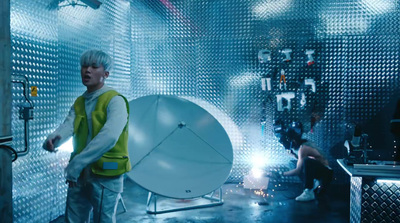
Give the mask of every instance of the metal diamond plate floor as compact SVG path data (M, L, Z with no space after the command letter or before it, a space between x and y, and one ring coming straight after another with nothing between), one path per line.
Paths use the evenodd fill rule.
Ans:
M264 195L258 191L243 188L243 185L237 184L226 184L222 185L224 204L220 206L196 209L159 214L155 215L146 213L146 204L148 192L128 179L125 182L123 198L127 211L123 211L122 203L119 203L118 209L117 222L122 223L159 223L177 223L181 222L200 223L214 223L225 222L230 223L241 222L248 222L301 223L305 222L310 223L316 222L333 223L341 223L349 222L350 198L349 185L333 185L329 194L328 202L321 203L314 201L303 203L297 202L293 199L301 193L301 185L293 183L285 185L269 183L269 190L263 191ZM168 206L168 208L187 206L202 203L197 199L190 200L168 199L159 199L158 211ZM63 222L63 216L62 216L50 223L59 223Z

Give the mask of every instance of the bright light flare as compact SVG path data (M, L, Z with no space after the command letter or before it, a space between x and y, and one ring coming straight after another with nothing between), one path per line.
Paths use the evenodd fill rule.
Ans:
M254 178L261 178L265 172L264 169L268 162L268 161L264 154L260 152L253 154L250 161L252 166L251 173Z
M286 11L289 10L292 5L292 0L272 0L270 1L265 1L259 2L253 6L252 13L253 11L254 16L255 16L261 19L266 19L274 17L276 17L282 14Z
M251 162L254 168L260 168L265 167L266 163L266 162L265 158L261 155L260 154L256 154L252 157Z
M362 4L370 11L375 14L382 14L394 11L396 9L396 5L395 1L391 0L362 0Z
M370 26L370 21L363 17L357 17L350 14L348 15L342 15L338 13L331 13L329 14L324 14L320 15L321 17L322 24L324 24L325 31L327 34L334 35L342 35L347 33L364 34L366 33Z
M259 80L258 74L249 72L245 72L237 76L230 78L229 82L232 87L237 88L243 88L248 87L252 85Z
M67 152L72 153L73 151L73 141L72 137L69 139L64 143L62 145L58 147L58 151Z
M264 172L262 169L258 168L252 168L251 173L254 178L261 178Z
M379 179L378 178L377 183L384 184L395 184L400 185L400 180L396 180L384 179Z

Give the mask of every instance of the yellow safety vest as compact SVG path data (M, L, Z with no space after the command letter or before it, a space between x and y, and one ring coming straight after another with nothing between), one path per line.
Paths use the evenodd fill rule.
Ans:
M98 160L91 165L91 169L94 174L102 176L118 176L131 170L131 165L129 160L128 147L128 121L115 146L107 152ZM74 151L71 155L71 160L85 148L88 135L88 126L85 108L85 100L83 96L79 96L74 103L75 114L73 140ZM106 92L99 96L94 110L92 113L92 139L96 136L104 125L107 119L107 107L111 99L116 95L122 96L126 104L128 115L129 113L129 105L126 98L114 90Z

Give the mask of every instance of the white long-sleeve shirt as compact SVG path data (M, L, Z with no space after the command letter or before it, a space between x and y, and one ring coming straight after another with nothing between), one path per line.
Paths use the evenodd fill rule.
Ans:
M85 108L88 124L89 131L87 140L86 147L70 161L65 171L67 180L77 182L82 170L87 174L82 174L92 179L94 176L90 170L90 164L98 160L105 153L115 146L126 124L127 124L128 116L125 100L120 96L113 97L110 101L107 108L107 118L106 122L97 135L92 140L92 125L91 114L95 108L98 97L102 94L113 89L105 85L102 88L90 93L86 92L82 95L85 99ZM73 133L75 114L74 107L72 106L64 122L47 138L46 142L58 135L61 136L60 142L57 144L60 145L69 139ZM119 186L114 183L107 185L107 183L109 178L100 178L96 179L108 189L120 192L122 191L122 186L123 176L116 177L122 182ZM89 179L81 179L85 181Z

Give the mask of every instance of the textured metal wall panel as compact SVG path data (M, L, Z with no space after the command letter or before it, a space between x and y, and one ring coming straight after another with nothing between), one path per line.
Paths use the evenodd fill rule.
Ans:
M350 222L358 223L360 222L364 223L371 222L400 222L400 210L399 206L400 202L400 186L399 181L395 181L377 182L382 179L363 177L351 177L350 199Z
M361 221L361 212L362 206L361 208L362 203L361 202L362 198L360 193L362 189L362 178L360 177L351 177L350 192L350 196L351 200L350 201L350 222L353 223L360 223Z
M272 168L286 170L291 161L273 133L273 120L281 118L288 122L294 120L302 121L307 129L311 129L311 113L316 111L323 117L306 136L310 139L316 141L329 157L334 169L337 182L345 182L348 178L336 165L334 160L342 154L340 150L349 123L361 123L368 127L374 149L390 146L390 139L387 145L381 144L382 134L390 135L385 126L391 109L384 110L400 92L399 70L399 1L367 0L325 0L321 1L293 0L272 1L268 0L248 1L237 0L191 1L176 0L172 1L145 0L133 1L104 1L99 10L75 6L62 7L57 11L53 1L11 0L12 54L13 74L26 75L39 90L35 103L35 118L31 122L31 153L14 163L14 217L17 222L44 222L64 212L66 186L63 181L63 169L68 161L69 153L49 154L41 149L41 145L46 136L62 122L75 98L84 91L79 74L79 58L82 52L90 48L99 48L114 56L116 66L106 82L131 99L151 94L177 95L189 99L205 108L221 122L231 138L234 150L234 166L228 181L240 182L253 166L253 157L261 157ZM22 88L17 84L13 84L13 124L14 146L19 150L23 145L23 125L16 115L18 104L22 103ZM286 72L288 91L296 92L291 111L277 112L276 95L282 92L279 88L280 69ZM305 89L308 103L301 109L298 93L304 78L313 78L316 83L317 93ZM272 60L268 63L258 63L257 52L262 49L269 49L272 53ZM272 81L272 91L261 91L261 77L270 77ZM306 49L315 49L315 64L307 67ZM280 51L285 48L292 49L292 62L282 63L284 56ZM297 181L293 177L283 181ZM373 128L380 122L380 128Z
M361 205L361 218L359 222L365 223L372 222L400 222L400 210L399 206L400 202L400 184L397 180L397 183L393 182L378 182L374 179L363 178L362 186L358 193L362 196Z
M19 158L13 165L13 186L14 222L48 222L56 218L64 213L67 188L64 176L64 169L68 162L70 154L62 151L55 154L50 154L42 149L42 145L45 139L65 118L69 109L77 96L83 93L85 89L81 83L79 59L83 51L92 48L102 49L114 58L114 68L107 83L128 97L132 99L130 81L130 58L131 54L130 43L130 3L126 1L116 1L104 2L99 10L95 10L79 6L68 6L57 9L55 1L35 1L13 0L11 5L12 63L12 71L14 75L23 75L28 77L30 86L38 86L38 97L31 97L34 104L34 119L30 121L29 147L30 151L28 155ZM18 115L19 106L25 102L22 85L15 83L12 90L13 95L12 128L14 140L14 147L21 152L24 148L24 126Z
M123 1L118 1L104 2L98 10L78 6L74 7L64 7L59 10L59 45L60 57L59 84L57 87L59 112L58 121L62 122L77 96L83 93L87 89L81 84L80 69L80 57L83 52L89 49L101 49L113 57L114 65L106 84L114 88L129 98L131 97L130 74L130 58L131 50L129 45L130 37L130 28L129 24L130 18L130 7L129 2Z
M343 155L342 147L348 125L353 123L364 124L379 113L390 101L394 93L399 91L398 70L399 52L398 45L399 5L397 1L360 0L356 1L344 0L307 1L303 0L266 1L220 1L169 1L136 1L132 3L132 10L136 16L132 17L132 76L132 85L135 90L135 97L156 93L194 96L207 102L218 109L215 113L224 114L230 118L227 132L238 128L237 134L231 138L234 146L235 159L230 181L240 181L251 169L253 156L261 155L268 165L281 169L287 169L286 164L290 162L272 131L273 120L281 118L288 122L293 120L300 121L310 130L311 126L311 113L316 112L324 118L306 136L310 139L316 141L329 157L336 173L335 177L338 182L345 182L346 178L335 164L334 159ZM288 91L296 92L296 98L292 100L292 111L277 112L276 95L281 92L278 88L281 68L285 70L288 83ZM317 93L312 93L306 88L307 106L300 108L297 94L304 78L313 78L316 83ZM260 64L257 59L257 52L262 49L269 49L272 53L272 60L268 63ZM272 78L272 92L267 92L260 89L260 80L263 76ZM305 49L314 49L316 64L307 67ZM282 63L284 57L280 50L286 48L292 49L292 62ZM181 84L192 84L187 88L183 86L176 87L176 79L187 78L188 82L180 81ZM155 51L157 55L158 60L154 60ZM186 42L185 47L179 44Z
M42 2L22 1L11 1L12 75L25 75L29 80L30 85L38 87L38 97L31 98L35 106L35 118L29 122L29 154L18 159L13 165L13 208L14 222L44 222L49 221L59 216L63 203L59 201L59 192L57 188L62 176L62 170L57 164L56 155L45 152L41 147L46 135L55 127L56 109L56 90L58 63L57 26L57 14L46 10L46 4ZM24 98L22 85L16 83L12 85L13 100L12 119L13 147L18 151L24 150L24 122L18 118L19 106L27 102Z

